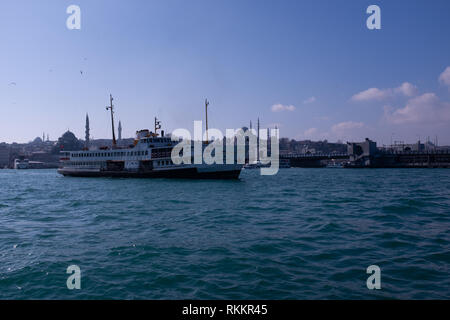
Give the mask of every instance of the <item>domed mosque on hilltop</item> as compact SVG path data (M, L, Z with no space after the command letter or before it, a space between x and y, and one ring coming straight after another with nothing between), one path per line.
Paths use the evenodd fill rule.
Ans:
M42 144L43 142L43 141L40 137L36 137L32 142L32 144Z
M58 153L63 150L78 151L83 149L83 144L72 132L68 130L59 138L57 142L52 151L54 153Z

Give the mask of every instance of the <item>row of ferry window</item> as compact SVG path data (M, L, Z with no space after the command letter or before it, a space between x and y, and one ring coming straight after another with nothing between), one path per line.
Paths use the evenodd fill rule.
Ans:
M102 165L105 163L103 162L94 161L90 162L70 162L70 165L73 166L95 166ZM157 161L157 165L160 166L174 165L172 160L159 160L161 161Z
M144 151L140 151L120 152L100 153L75 153L71 155L74 157L108 157L127 156L137 156L148 155L148 150Z
M97 162L94 161L90 162L70 162L69 165L72 166L98 166L103 164L103 162Z
M149 138L147 139L141 139L141 142L145 143L156 142L167 142L165 143L171 142L171 139L169 138L158 138L152 139L154 138Z
M173 165L173 161L171 160L160 160L162 161L157 161L157 165L159 166L172 165Z

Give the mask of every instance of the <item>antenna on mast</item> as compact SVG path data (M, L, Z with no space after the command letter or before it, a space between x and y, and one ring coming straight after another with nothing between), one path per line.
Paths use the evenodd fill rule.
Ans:
M208 137L208 110L209 102L206 98L205 100L205 104L206 118L206 140L207 144L209 140Z
M161 121L156 118L158 117L155 117L154 130L155 136L157 136L157 130L160 129L161 129Z
M116 146L115 130L114 127L114 120L113 113L114 115L113 107L113 103L112 105L113 99L113 98L111 94L110 95L110 106L108 106L107 105L106 110L110 110L111 114L112 132L112 140L113 138L112 145L114 149Z

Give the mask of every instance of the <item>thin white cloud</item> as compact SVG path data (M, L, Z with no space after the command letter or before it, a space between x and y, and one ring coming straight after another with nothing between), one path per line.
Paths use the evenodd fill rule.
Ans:
M316 98L313 96L303 101L304 104L308 104L313 103L316 101Z
M316 128L310 128L306 130L305 131L303 134L304 137L310 138L316 135L318 131L318 129Z
M377 88L370 88L366 90L358 93L352 96L351 100L354 101L361 101L378 100L382 100L388 97L390 93L386 90L381 90Z
M363 122L345 121L347 122L341 122L334 125L327 131L323 131L315 127L311 127L300 134L296 137L297 139L316 140L328 140L335 141L344 139L351 140L358 140L361 136L365 134L364 132L367 128Z
M271 108L272 112L292 111L294 111L296 109L294 105L289 105L277 104L273 104Z
M327 139L329 135L328 132L323 132L318 129L318 128L313 127L308 129L294 137L295 139L300 140L308 140L317 141Z
M331 129L333 133L341 133L349 130L362 128L364 125L364 123L360 122L346 121L348 122L343 122L333 125Z
M404 82L403 84L398 87L394 89L394 93L398 93L403 95L407 97L411 97L416 95L418 90L417 91L417 87L412 84L408 82Z
M384 112L385 119L389 122L395 124L435 124L450 123L450 103L441 101L434 93L426 93L422 95L409 100L405 107L395 110L391 107L385 107Z
M444 85L448 86L450 90L450 66L443 71L439 77L439 82Z
M380 89L378 88L370 88L354 95L351 98L352 101L365 101L378 100L378 101L393 97L397 95L402 95L407 97L411 97L417 94L417 87L412 84L408 82L403 82L399 87L395 88Z
M367 134L367 128L363 122L346 121L342 122L336 124L332 126L329 135L331 140L356 141L361 140L361 137Z

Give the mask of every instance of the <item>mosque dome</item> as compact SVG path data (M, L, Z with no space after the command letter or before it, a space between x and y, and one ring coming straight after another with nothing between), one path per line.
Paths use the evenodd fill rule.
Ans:
M83 146L83 144L75 135L75 134L68 130L59 138L57 143L56 144L53 149L53 153L58 153L63 150L70 151L75 151L82 150Z

